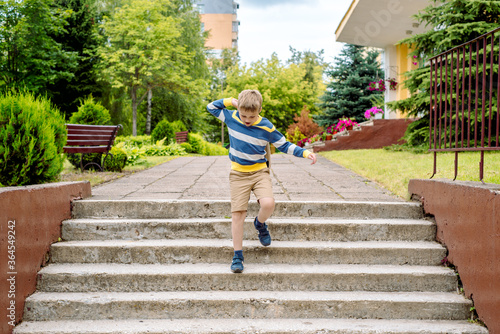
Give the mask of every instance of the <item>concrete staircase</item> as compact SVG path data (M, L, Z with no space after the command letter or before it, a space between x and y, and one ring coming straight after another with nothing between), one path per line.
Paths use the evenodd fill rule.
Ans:
M250 220L246 224L244 248L245 270L243 274L232 274L229 269L232 252L230 234L229 203L225 201L101 201L86 200L73 203L74 219L63 222L62 232L64 241L52 245L50 253L50 264L40 271L37 292L27 299L23 322L15 328L14 333L333 333L489 333L485 328L467 322L471 302L457 292L457 279L453 271L439 264L446 255L446 249L434 241L435 227L431 221L423 219L420 206L413 203L315 202L279 202L269 225L273 241L270 247L261 247ZM251 203L248 217L253 217L258 209L256 203Z

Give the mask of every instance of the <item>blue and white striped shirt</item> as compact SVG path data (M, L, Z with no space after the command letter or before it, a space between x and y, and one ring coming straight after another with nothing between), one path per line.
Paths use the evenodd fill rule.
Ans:
M250 126L247 126L241 121L238 110L231 111L225 108L232 105L232 97L215 101L207 105L207 110L213 115L226 124L228 128L230 143L229 157L231 161L231 168L236 171L249 172L260 170L266 167L266 153L265 149L268 142L273 144L279 150L284 153L293 154L294 156L307 158L312 153L287 141L285 137L280 133L268 119L259 116L257 121Z

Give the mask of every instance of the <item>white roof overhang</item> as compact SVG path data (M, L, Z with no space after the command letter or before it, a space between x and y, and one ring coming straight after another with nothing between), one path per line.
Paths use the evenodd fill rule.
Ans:
M425 32L430 27L420 26L412 16L432 3L428 0L353 0L347 12L336 30L336 41L370 47L384 48L391 45L394 45L401 40L408 37L413 34Z

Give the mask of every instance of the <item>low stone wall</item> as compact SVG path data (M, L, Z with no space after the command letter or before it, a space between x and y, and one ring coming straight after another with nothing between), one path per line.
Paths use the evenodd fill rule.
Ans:
M409 124L410 124L415 120L411 119L375 119L372 126L361 126L361 131L349 131L349 136L339 136L336 141L327 141L324 146L319 146L313 147L314 152L337 150L368 149L376 149L381 148L395 144L403 144L402 136L403 137Z
M50 245L58 240L61 234L61 221L71 218L71 201L92 196L89 182L68 182L32 186L0 188L0 329L0 333L11 333L14 324L18 323L22 317L26 297L33 293L36 287L37 273L47 260L47 256Z
M491 334L500 334L500 185L492 184L483 185L479 182L464 182L445 180L428 180L414 179L409 182L409 193L418 196L422 202L425 213L434 215L437 226L437 239L449 249L448 261L455 265L461 278L466 296L472 298L479 317L487 326Z

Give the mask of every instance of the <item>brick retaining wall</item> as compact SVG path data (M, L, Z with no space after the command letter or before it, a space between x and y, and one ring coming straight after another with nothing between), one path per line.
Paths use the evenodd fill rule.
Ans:
M405 143L402 139L409 124L413 123L413 119L375 119L372 126L361 126L361 131L349 131L349 136L339 136L336 141L327 141L324 146L320 146L314 147L314 152L337 150L366 149L376 149L381 148L395 144L401 144Z
M423 204L424 211L434 216L437 224L437 239L447 247L449 252L448 259L457 269L463 284L464 291L467 297L472 297L479 317L487 326L491 334L500 334L500 185L492 184L483 185L479 182L464 182L445 180L430 180L412 179L409 184L409 193L418 196Z
M22 319L25 298L35 291L37 273L46 260L49 248L52 243L57 241L61 234L61 221L71 218L71 200L85 198L91 196L91 188L89 182L65 182L31 186L0 188L0 329L0 333L11 333L13 328L12 324L17 323Z

